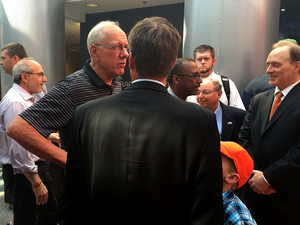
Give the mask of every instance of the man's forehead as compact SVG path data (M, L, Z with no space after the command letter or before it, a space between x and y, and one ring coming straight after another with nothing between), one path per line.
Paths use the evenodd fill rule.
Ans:
M211 52L210 51L206 51L204 52L197 52L196 55L197 59L199 57L212 57L211 54Z
M290 60L290 56L289 53L288 48L279 47L281 48L277 48L273 50L272 50L268 57L266 61L268 63L272 63L281 62L285 60Z
M207 80L206 81L202 81L201 85L200 83L200 88L203 89L209 89L214 87L213 83L211 81Z

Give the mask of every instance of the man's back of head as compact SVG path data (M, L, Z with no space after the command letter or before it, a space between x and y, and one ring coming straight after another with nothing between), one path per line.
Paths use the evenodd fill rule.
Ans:
M149 78L153 77L166 78L167 74L174 65L175 61L177 57L178 50L181 39L180 35L176 28L167 20L161 17L150 17L152 18L147 18L137 23L130 33L128 37L130 48L131 53L136 67L137 76L140 78Z
M11 44L4 45L1 49L1 58L0 65L2 65L3 69L4 72L8 74L12 75L12 70L14 65L20 60L28 56L24 46L18 43L9 43Z

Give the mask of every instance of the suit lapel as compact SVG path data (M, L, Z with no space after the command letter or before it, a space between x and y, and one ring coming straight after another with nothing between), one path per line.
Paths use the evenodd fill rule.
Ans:
M262 102L261 118L262 118L261 134L263 134L265 130L266 130L269 125L269 117L270 113L274 98L274 93L275 89L268 91Z
M233 131L234 126L233 125L233 121L231 119L232 115L229 110L228 111L226 105L224 105L221 101L220 103L222 109L222 140L229 140L231 138ZM227 132L223 132L223 131L227 130L225 131Z
M281 117L281 116L296 100L300 98L300 83L298 83L287 95L282 102L278 107L271 119L267 125L265 130L267 129Z

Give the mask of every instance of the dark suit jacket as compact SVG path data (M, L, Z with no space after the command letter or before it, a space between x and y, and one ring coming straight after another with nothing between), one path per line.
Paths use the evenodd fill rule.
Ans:
M266 179L277 192L269 196L259 195L250 190L246 195L246 200L255 204L259 207L260 202L267 202L269 206L282 210L298 212L300 218L300 181L299 177L300 173L300 82L287 95L277 109L269 123L268 120L274 97L274 89L268 91L254 96L245 119L239 136L241 145L246 148L254 160L255 167L254 169L262 171ZM287 214L282 216L289 216Z
M69 212L70 224L83 224L88 221L92 224L208 224L223 224L222 189L222 173L219 140L215 117L213 113L193 103L188 103L171 96L162 85L152 82L143 81L132 84L121 93L111 96L92 101L77 108L72 123L72 132L67 164L67 205Z
M225 105L221 101L220 104L222 108L222 129L221 140L224 141L229 141L238 142L238 135L240 131L240 129L243 123L245 115L246 115L246 111L235 107Z

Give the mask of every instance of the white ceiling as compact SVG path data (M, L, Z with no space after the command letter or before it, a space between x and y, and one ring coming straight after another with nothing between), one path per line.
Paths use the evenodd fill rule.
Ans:
M130 9L155 6L182 3L185 1L183 0L65 0L65 20L66 42L66 47L67 51L71 51L80 52L80 26L74 24L76 23L85 22L85 15L90 14L104 12L114 11ZM100 5L95 8L91 8L86 6L87 3L96 3Z

